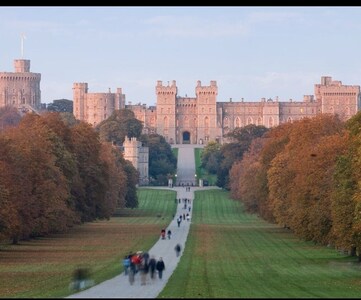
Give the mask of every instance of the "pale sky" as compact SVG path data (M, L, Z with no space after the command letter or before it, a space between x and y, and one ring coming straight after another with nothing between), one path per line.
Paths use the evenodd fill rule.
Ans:
M314 94L314 83L320 83L321 76L329 76L347 85L361 85L361 7L252 7L246 6L220 7L216 6L182 7L133 7L129 6L87 7L0 7L0 72L14 72L13 60L22 58L31 60L31 72L41 73L42 104L63 98L73 100L72 87L74 82L88 82L89 92L115 92L118 87L122 88L128 102L156 105L155 87L157 80L162 80L164 85L173 80L177 82L179 96L195 97L195 87L198 79L204 85L209 85L211 80L216 80L218 87L217 101L250 101L260 101L261 97L272 98L279 97L279 101L301 101L305 94ZM21 45L21 34L26 37Z

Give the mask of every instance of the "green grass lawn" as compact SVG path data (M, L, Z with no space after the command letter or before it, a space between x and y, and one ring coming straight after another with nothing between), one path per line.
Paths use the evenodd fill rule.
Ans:
M299 241L290 231L266 222L254 215L245 214L241 204L230 199L228 191L220 190L196 191L196 198L193 203L191 228L181 261L158 298L361 298L361 267L356 258L345 256L330 248L317 246L312 243ZM123 270L120 259L130 251L149 250L159 238L160 229L171 221L176 208L174 191L140 188L138 192L140 205L139 209L124 209L119 217L115 217L107 221L88 223L74 228L67 233L22 242L18 245L0 246L0 298L41 298L64 297L73 293L69 289L73 271L79 267L87 267L91 272L91 278L98 283L120 274Z
M73 293L69 288L74 270L79 267L84 267L90 270L92 280L96 283L109 279L119 274L124 270L120 260L131 251L148 250L158 241L161 228L170 223L176 210L175 200L176 195L175 191L138 188L139 204L139 209L125 209L120 212L121 217L114 217L107 221L100 221L84 224L71 229L68 233L53 235L28 241L21 241L19 245L1 245L0 250L0 298L35 298L64 297Z
M254 215L244 214L240 204L228 198L228 192L219 190L197 192L193 206L192 223L184 254L175 272L170 278L166 287L160 294L158 298L359 298L361 294L361 267L356 259L342 255L333 249L317 246L312 243L299 241L290 231L268 223Z

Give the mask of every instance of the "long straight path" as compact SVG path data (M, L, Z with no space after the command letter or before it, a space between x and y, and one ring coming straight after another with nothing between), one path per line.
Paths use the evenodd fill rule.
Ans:
M194 145L176 145L172 147L174 147L178 148L178 155L177 176L176 185L182 184L187 185L187 184L196 186L196 176L195 164Z
M165 286L168 280L177 266L184 250L192 218L194 190L205 189L204 187L190 187L190 191L185 187L173 187L175 188L160 187L160 189L168 189L177 191L177 199L190 199L190 204L187 203L187 209L184 209L184 204L182 200L177 206L177 211L175 217L171 222L167 228L172 231L172 238L164 240L159 239L152 248L148 250L150 256L154 255L157 260L161 256L165 264L165 269L162 280L158 278L151 280L148 275L146 285L141 285L139 273L136 275L134 284L130 285L128 276L123 273L113 278L88 289L72 295L67 298L156 298ZM188 145L185 147L179 147L178 156L178 166L177 175L180 180L194 180L195 169L194 158L194 149ZM178 228L177 217L182 214L189 212L191 221L183 220ZM182 248L181 255L177 257L174 247L179 243ZM188 210L189 205L191 205L191 211ZM143 251L148 249L139 249Z

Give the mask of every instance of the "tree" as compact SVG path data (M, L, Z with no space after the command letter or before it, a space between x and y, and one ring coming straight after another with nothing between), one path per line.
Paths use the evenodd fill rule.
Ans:
M253 139L260 137L268 130L265 126L259 126L252 124L250 124L244 127L240 127L235 129L226 135L226 137L230 138L233 142L225 144L221 147L221 161L218 169L217 176L217 185L224 188L229 189L229 171L231 168L233 163L239 160L241 160L244 152L247 151Z
M56 112L63 112L73 113L73 102L72 100L64 99L59 99L57 100L53 100L53 102L48 104L47 106L47 110L49 111Z
M120 145L124 142L126 136L139 138L141 134L143 127L142 122L135 118L134 112L128 109L122 109L118 110L115 110L110 117L98 124L95 128L96 131L99 132L100 140L110 142Z
M217 174L217 171L219 167L221 159L221 144L214 141L210 141L203 149L201 156L201 167L208 171L209 173L213 174Z
M145 147L149 147L149 175L152 180L149 184L158 185L167 185L168 181L168 174L175 174L177 166L177 160L172 151L170 144L166 142L165 138L158 134L152 134L148 135L141 135L140 140Z
M127 175L127 186L125 198L125 207L130 208L134 208L138 207L139 201L138 203L138 198L136 188L139 178L139 174L130 161L125 160L124 168L125 172Z
M16 108L12 106L5 106L0 108L0 131L1 131L9 127L16 126L18 125L21 119L21 115L20 114Z

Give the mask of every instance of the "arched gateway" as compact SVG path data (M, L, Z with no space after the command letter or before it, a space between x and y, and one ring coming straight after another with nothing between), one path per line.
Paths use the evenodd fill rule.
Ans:
M183 132L183 136L182 140L183 144L190 144L190 133L189 131L185 131Z

